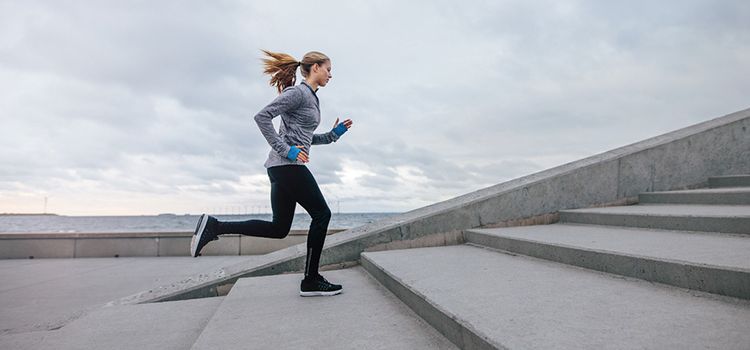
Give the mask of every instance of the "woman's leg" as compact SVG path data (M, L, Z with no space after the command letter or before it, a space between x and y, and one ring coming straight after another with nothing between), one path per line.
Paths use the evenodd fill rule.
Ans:
M285 169L279 171L281 167L272 167L267 170L271 184L271 203L273 214L273 221L254 220L227 222L218 222L216 229L217 235L226 234L240 234L250 236L281 239L286 237L290 230L293 219L296 202L294 197L285 186L281 186L280 182L288 181Z
M317 275L321 255L331 215L330 210L323 196L315 179L306 166L298 165L272 167L268 169L269 177L271 181L272 194L273 222L258 220L251 220L240 222L220 222L218 226L219 234L231 233L263 237L282 238L286 236L292 223L296 203L300 203L312 218L309 230L307 244L307 256L305 268L305 276L313 277Z
M307 255L305 269L305 277L314 277L318 275L318 271L322 250L325 240L329 222L331 217L331 212L321 192L317 183L312 174L306 166L295 166L295 181L292 188L294 192L296 200L308 213L312 219L309 230L307 242Z

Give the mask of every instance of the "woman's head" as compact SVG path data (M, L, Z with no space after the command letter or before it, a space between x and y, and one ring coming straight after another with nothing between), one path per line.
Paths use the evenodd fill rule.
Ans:
M264 73L271 75L270 85L275 86L279 93L285 88L294 85L296 81L296 69L300 66L302 76L309 82L313 81L321 86L325 86L330 78L331 63L329 58L324 54L319 52L313 51L306 53L300 62L290 55L283 53L277 53L265 50L261 50L269 57L263 59L264 69Z

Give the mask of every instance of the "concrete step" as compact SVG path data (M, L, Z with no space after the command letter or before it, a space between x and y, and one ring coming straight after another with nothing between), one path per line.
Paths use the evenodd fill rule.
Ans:
M131 305L122 305L100 308L80 318L57 330L50 331L19 333L0 336L0 349L30 349L38 350L53 349L58 350L67 349L188 349L193 343L225 297L216 297L179 301Z
M344 293L328 297L299 297L299 287L302 275L292 274L239 279L195 343L192 349L428 349L456 349L454 345L379 284L360 267L350 269L323 272L327 280L344 285Z
M529 257L513 255L467 245L362 253L362 266L421 316L463 349L629 349L640 348L663 349L746 349L750 341L750 301L724 297L612 275Z
M644 204L638 205L566 210L560 210L560 222L572 223L650 228L657 229L750 234L750 205L716 205Z
M606 226L557 224L519 227L487 229L472 229L464 232L464 237L467 242L552 261L630 277L739 298L750 299L750 237L745 235L667 231Z
M672 191L643 193L639 194L639 202L642 204L647 203L651 204L655 203L668 204L707 204L740 205L750 205L750 187L745 188L739 187L736 188L700 189L694 190Z
M750 186L750 175L733 175L731 176L725 176L709 177L708 181L711 188L730 187L746 187Z

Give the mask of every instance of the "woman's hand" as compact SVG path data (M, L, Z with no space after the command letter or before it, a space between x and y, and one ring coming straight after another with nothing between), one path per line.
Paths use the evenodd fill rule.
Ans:
M296 145L298 146L292 146L290 149L289 153L287 154L287 158L294 161L296 160L305 163L309 162L308 154L303 150L305 147L301 145Z
M353 124L351 119L347 119L343 122L339 124L339 118L337 118L334 124L334 128L333 131L339 136L343 135L352 125Z

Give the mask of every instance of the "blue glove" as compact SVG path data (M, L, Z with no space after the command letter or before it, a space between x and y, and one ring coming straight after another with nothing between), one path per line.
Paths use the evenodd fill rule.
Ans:
M300 149L295 146L292 146L289 151L287 155L287 158L293 161L297 161L297 157L300 151Z
M343 122L340 122L333 130L333 131L336 135L340 137L342 135L348 130L346 126L345 126Z

